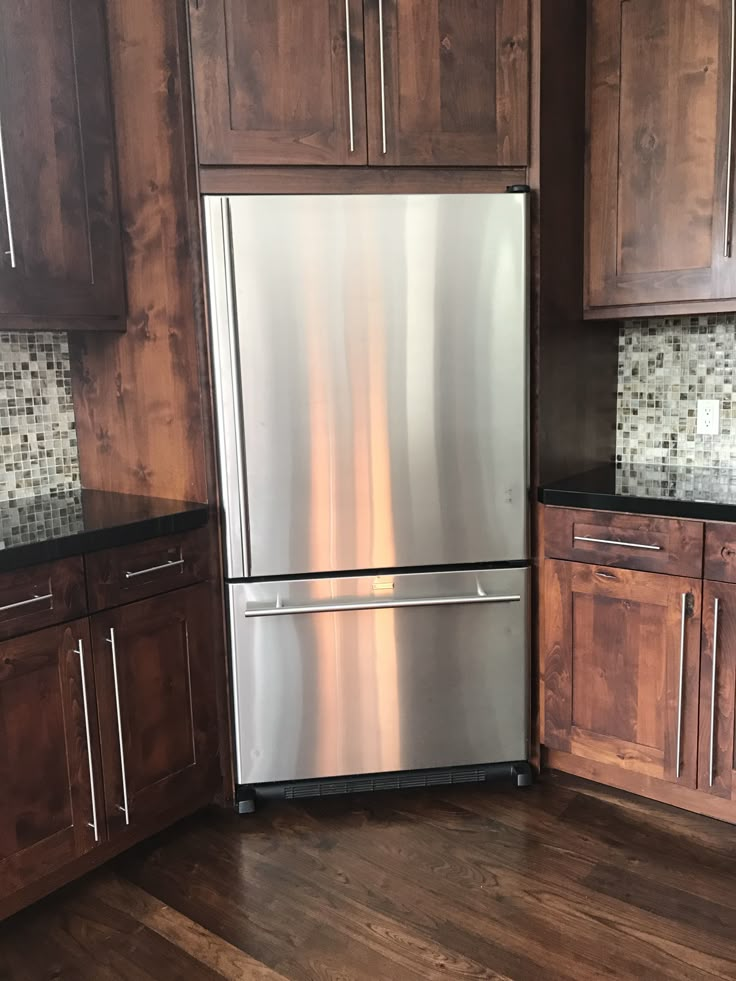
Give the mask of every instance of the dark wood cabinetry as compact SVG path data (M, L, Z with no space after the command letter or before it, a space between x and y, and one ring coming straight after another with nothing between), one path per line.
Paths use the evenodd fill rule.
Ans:
M0 866L0 900L94 849L104 836L97 725L91 653L86 619L0 643Z
M204 584L93 616L91 623L100 723L107 821L111 835L156 817L214 788L217 777L217 727L215 715L214 663L208 637L211 623L208 586Z
M544 741L547 746L646 776L694 788L697 781L698 687L700 639L701 581L692 579L560 561L547 560L544 575L545 658L544 667L545 705Z
M655 312L669 304L689 304L736 297L736 255L730 245L733 219L733 167L729 157L732 100L731 71L734 58L730 3L717 0L591 0L589 29L588 128L590 142L587 181L587 305L589 317Z
M418 0L407 5L394 0L366 0L366 67L368 106L369 162L381 165L512 166L527 163L529 87L529 6L527 0L465 0L449 3L444 0Z
M15 0L0 8L0 135L2 146L2 193L0 197L0 329L69 326L124 328L125 301L119 213L114 161L114 146L104 5L101 0Z
M527 163L529 118L529 0L416 0L409 5L390 0L315 0L311 3L189 0L200 161L203 165L268 164L343 164L467 166L513 166Z

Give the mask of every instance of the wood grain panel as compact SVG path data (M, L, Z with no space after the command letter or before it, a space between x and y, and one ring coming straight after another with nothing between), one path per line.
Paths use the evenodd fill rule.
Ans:
M90 610L95 611L132 602L206 580L210 574L211 530L206 527L189 533L162 537L144 542L89 554L85 559Z
M701 657L699 754L698 788L705 793L733 801L734 817L736 821L736 586L706 581L704 588ZM715 631L716 620L716 600L718 600L717 635ZM713 671L715 653L715 690L713 686ZM712 773L711 768L711 745L712 749Z
M544 629L543 644L545 703L545 744L549 747L583 755L594 751L594 759L608 763L618 761L629 769L692 788L696 787L701 583L696 580L546 559L544 565ZM681 632L684 628L681 770L677 775L677 744ZM690 596L692 607L683 620L683 595Z
M142 0L110 0L108 10L115 116L118 144L129 314L127 335L119 338L71 335L72 370L82 481L88 488L198 501L207 500L200 380L195 315L199 286L193 258L198 252L197 200L188 97L188 69L185 44L186 14L182 1L152 6Z
M74 328L76 318L86 318L93 327L99 320L103 328L123 328L125 303L105 25L105 6L102 0L15 0L0 7L0 114L2 118L8 215L3 200L0 207L0 330ZM12 227L16 267L11 267L8 222Z
M722 582L736 582L736 523L707 522L705 528L704 578Z
M377 0L369 0L365 3L369 160L374 165L491 166L521 166L527 164L529 123L529 0L416 0L412 5L383 0L384 80L380 74L381 38ZM386 153L383 149L383 120L382 89L385 97Z
M0 644L0 785L3 791L0 812L0 900L96 848L92 827L92 793L82 696L80 660L76 648L82 642L85 658L92 759L98 791L101 786L99 765L93 673L86 620L63 627L56 627ZM102 819L99 835L104 838L102 799L98 792L98 813Z
M172 808L196 801L209 790L213 796L219 782L218 739L215 691L215 664L210 640L212 616L209 585L201 584L92 616L91 624L101 735L107 817L111 836L127 832L123 807L126 787L131 826L148 823ZM115 687L115 662L117 669L125 774L125 784L121 759Z
M361 0L349 0L350 36L348 40L345 0L314 0L308 3L295 3L291 0L190 0L192 51L199 154L203 164L227 165L238 164L366 164L365 77L363 58L363 14ZM353 150L350 144L348 58L351 69L353 132Z
M547 507L545 517L545 554L549 557L584 562L593 562L614 567L684 576L701 577L703 565L703 542L704 526L702 522L632 514Z
M724 246L730 66L730 7L719 0L690 0L674 5L664 0L593 0L590 8L588 128L590 143L587 183L587 307L621 307L673 301L704 301L735 295L732 262L724 256Z
M294 168L202 167L200 173L200 186L203 194L272 194L279 193L302 194L324 194L503 193L510 185L526 183L526 168L475 168L453 169L439 168L425 169L406 167L396 168L372 167L358 168L302 167Z
M70 559L34 566L0 574L0 609L0 633L0 641L82 616L86 613L87 607L83 560L80 556ZM27 602L37 597L37 601Z

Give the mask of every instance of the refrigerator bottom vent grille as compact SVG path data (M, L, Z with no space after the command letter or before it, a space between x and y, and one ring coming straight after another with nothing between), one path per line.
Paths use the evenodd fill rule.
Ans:
M284 785L283 790L283 798L289 800L308 798L333 796L354 793L417 788L466 783L482 783L487 779L484 769L472 768L453 769L384 774L370 777L358 777L317 781L308 781Z

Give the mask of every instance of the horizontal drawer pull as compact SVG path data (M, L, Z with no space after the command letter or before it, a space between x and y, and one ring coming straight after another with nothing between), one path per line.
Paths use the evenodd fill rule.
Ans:
M162 564L133 572L127 571L124 573L126 579L130 579L151 573L173 568L184 564L184 559L182 558L176 560L172 560Z
M598 544L618 546L635 549L655 551L661 551L662 547L657 545L645 544L589 537L587 536L575 536L574 541L588 542Z
M415 607L462 605L477 603L510 603L521 602L521 595L489 596L473 594L468 596L426 598L403 600L388 600L377 602L365 601L325 604L316 604L290 607L281 605L273 607L247 609L244 616L251 617L319 613L347 612Z
M15 609L52 599L53 597L53 593L49 593L42 595L37 595L29 599L0 607L0 613L6 612Z

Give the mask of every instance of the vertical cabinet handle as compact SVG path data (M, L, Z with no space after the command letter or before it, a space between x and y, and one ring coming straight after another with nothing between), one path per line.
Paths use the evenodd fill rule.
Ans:
M82 695L88 760L92 815L92 821L87 825L93 829L95 842L99 843L99 836L95 786L93 766L90 726L84 655L83 641L80 639L75 652L79 655L81 679Z
M383 11L383 0L378 0L379 30L379 58L380 62L381 106L382 142L382 153L384 156L387 152L386 119L385 80L384 28Z
M733 147L734 101L734 92L736 48L736 0L731 0L731 22L730 55L729 111L728 124L727 176L724 224L724 258L730 258L732 253L731 230L732 167Z
M9 249L4 253L10 257L11 268L16 269L16 261L10 202L5 158L2 119L0 116L0 172L2 177L3 193Z
M353 100L352 72L351 55L351 32L350 9L350 0L345 0L346 42L347 72L348 94L349 132L349 149L352 154L355 148L354 139L354 123Z
M688 597L687 593L682 593L680 649L679 672L678 703L677 731L676 756L676 775L679 780L681 771L681 748L682 726L683 698L684 665L685 649L686 621L687 615Z
M714 602L714 623L712 657L712 678L711 701L710 732L709 777L709 786L712 787L714 782L714 755L715 733L715 713L717 693L716 689L717 679L717 660L719 616L719 600L717 597Z
M126 825L130 825L125 760L119 690L116 649L115 631L112 627L107 642L111 647L114 686L118 731L123 797L123 806L118 805L118 809L124 813Z

